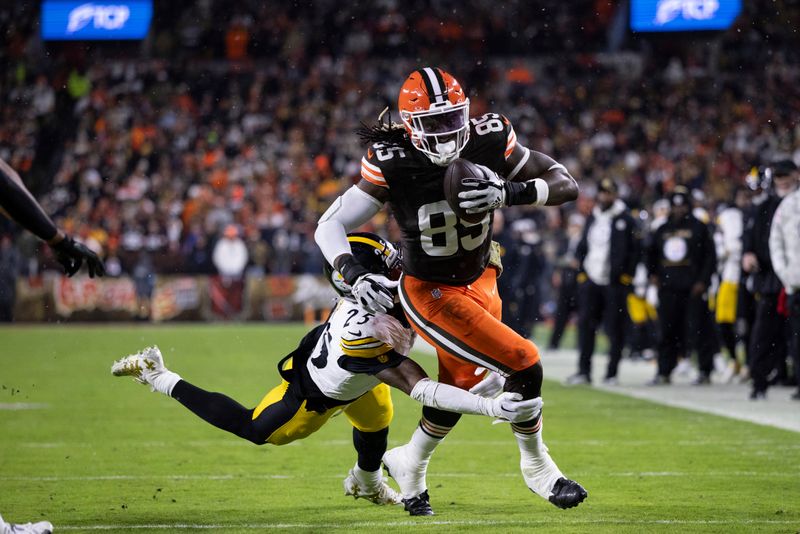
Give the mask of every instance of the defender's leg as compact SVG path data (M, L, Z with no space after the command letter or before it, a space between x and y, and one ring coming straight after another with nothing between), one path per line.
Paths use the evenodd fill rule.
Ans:
M376 504L400 504L401 496L386 483L381 470L381 460L387 448L389 426L393 417L393 407L391 399L390 388L385 384L380 384L345 408L344 413L353 426L353 443L358 455L357 462L349 472L344 482L345 494L357 498L364 498Z

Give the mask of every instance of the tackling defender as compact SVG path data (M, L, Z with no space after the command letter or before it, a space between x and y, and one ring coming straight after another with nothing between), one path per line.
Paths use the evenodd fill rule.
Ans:
M380 467L387 444L388 428L394 414L388 385L397 388L425 405L441 409L503 418L513 422L526 420L538 414L541 408L541 400L522 400L519 394L507 393L495 399L488 399L431 380L417 363L406 357L413 344L414 334L402 316L369 313L356 302L358 292L347 283L338 271L327 265L325 270L329 281L342 296L327 322L308 333L297 348L277 365L282 383L270 391L255 409L248 409L227 396L199 389L165 367L159 349L151 347L113 363L112 373L117 376L130 376L175 399L210 424L257 444L283 445L308 436L320 428L331 416L342 410L353 426L353 440L359 459L344 481L345 494L368 499L377 504L398 504L401 498L384 481ZM390 280L399 277L399 255L393 246L374 234L356 233L346 238L354 256L369 273Z
M352 253L345 233L369 221L388 201L402 232L403 274L399 291L402 306L414 329L437 349L440 381L466 390L477 385L485 393L496 393L500 386L507 392L517 392L527 399L540 399L543 373L537 346L500 322L501 303L495 282L501 266L491 238L493 210L503 206L521 205L554 206L576 199L579 187L564 166L546 155L521 146L507 117L491 113L469 120L469 100L455 77L437 68L423 68L413 72L401 87L398 105L403 124L383 123L360 131L362 138L371 143L362 161L360 182L335 200L320 220L314 237L328 261L338 269L367 308L384 313L393 306L391 290L398 284L367 272ZM432 515L425 479L428 462L435 448L459 420L461 415L427 406L409 444L386 452L384 463L401 488L406 509L413 515ZM523 479L532 491L563 509L576 506L588 496L580 484L564 477L549 455L541 437L541 416L511 425L519 446ZM460 192L460 208L485 216L476 224L458 218L445 198L443 183L446 166L460 156L480 166L482 176L463 178L472 189ZM484 383L478 385L483 375L479 368L491 370Z

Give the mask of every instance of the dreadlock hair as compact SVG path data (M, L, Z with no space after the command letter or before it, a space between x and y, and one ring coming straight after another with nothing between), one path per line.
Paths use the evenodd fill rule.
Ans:
M356 134L364 144L369 145L379 142L383 143L402 144L410 142L405 126L399 123L392 122L391 118L391 114L387 106L379 115L376 123L371 125L361 122L359 127L356 130ZM383 116L388 116L385 120Z

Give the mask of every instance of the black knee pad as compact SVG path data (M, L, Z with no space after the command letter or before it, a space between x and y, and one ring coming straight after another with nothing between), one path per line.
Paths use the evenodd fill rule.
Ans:
M358 454L358 464L360 468L366 471L375 471L380 469L381 459L387 448L388 438L388 427L376 432L364 432L353 427L353 440L354 446Z
M516 371L506 378L504 387L504 391L509 392L520 393L524 399L530 399L540 397L543 378L543 369L540 361L535 364L520 371Z
M451 428L455 426L461 417L462 414L448 411L441 410L423 405L422 414L424 419L435 425L443 427Z

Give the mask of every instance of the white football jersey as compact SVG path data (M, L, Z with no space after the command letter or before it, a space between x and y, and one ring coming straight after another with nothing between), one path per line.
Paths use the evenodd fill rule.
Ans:
M307 362L307 369L311 378L325 396L338 400L354 400L382 382L373 373L397 363L397 357L391 351L407 356L413 344L415 335L412 329L404 327L396 318L386 314L373 314L364 310L352 301L341 299L333 311L323 332Z

